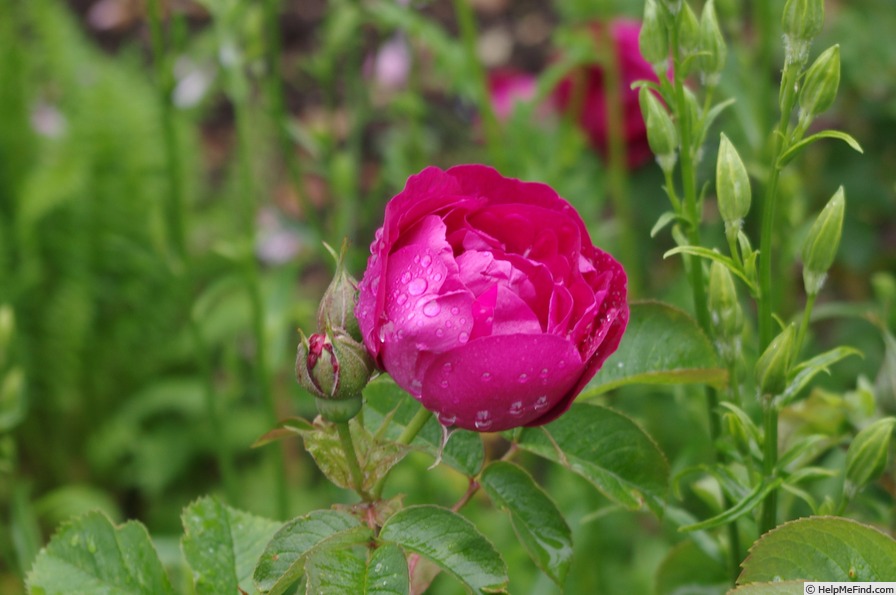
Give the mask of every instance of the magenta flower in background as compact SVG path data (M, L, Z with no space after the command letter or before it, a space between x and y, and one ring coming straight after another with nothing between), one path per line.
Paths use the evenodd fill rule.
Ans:
M502 177L495 169L480 165L462 165L443 171L432 166L409 178L405 187L386 207L384 224L377 232L362 281L356 313L366 346L377 365L428 409L438 414L441 424L480 431L494 431L545 424L562 414L618 345L629 319L624 269L613 257L594 246L579 214L549 186Z
M653 68L640 54L638 38L641 24L631 20L614 20L607 25L595 26L593 30L596 36L611 34L617 56L620 79L621 102L624 121L624 136L627 148L627 159L629 167L637 167L651 160L652 154L648 145L646 127L640 110L637 90L630 87L637 80L658 80ZM555 101L562 110L577 110L579 123L590 139L592 146L605 156L608 150L607 104L603 69L598 65L591 65L578 70L559 84L555 92Z
M517 102L523 103L532 100L535 96L537 81L535 75L506 69L489 71L488 82L491 102L495 113L499 120L507 121L512 113Z

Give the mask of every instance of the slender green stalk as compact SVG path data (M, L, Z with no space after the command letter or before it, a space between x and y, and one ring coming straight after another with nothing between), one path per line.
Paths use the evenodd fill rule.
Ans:
M254 256L254 247L256 243L256 214L255 193L251 162L251 141L248 99L247 92L243 90L239 79L242 75L239 65L229 65L225 68L227 93L234 107L237 139L236 143L238 176L238 191L240 195L239 218L244 228L244 250L242 266L250 301L252 332L255 344L255 379L256 387L266 407L269 422L273 427L279 419L276 402L270 379L267 351L267 334L265 328L264 302L258 266ZM275 487L276 509L280 518L288 515L288 496L284 468L284 456L281 448L273 448L270 455L275 461ZM223 27L220 17L216 22L216 26Z
M431 411L421 407L410 421L396 440L397 444L405 445L410 444L426 423L433 415ZM373 488L372 495L373 499L378 499L380 498L388 475L384 475Z
M161 109L160 116L166 160L167 179L169 187L168 218L175 261L174 269L178 275L178 284L185 297L189 295L193 278L191 258L187 243L189 218L182 177L180 146L177 141L175 115L170 95L173 84L162 21L159 0L150 0L148 13L156 81ZM214 437L222 436L223 422L217 406L218 399L212 379L213 372L209 353L197 321L190 315L188 324L189 332L203 381L206 412ZM216 463L221 475L228 501L235 505L239 505L239 490L231 456L224 441L214 438Z
M287 169L287 173L295 195L298 207L309 223L319 233L323 233L320 215L314 205L308 201L304 186L303 171L290 132L289 115L286 108L285 95L281 69L282 38L279 25L280 21L279 9L282 0L266 0L264 5L265 13L267 45L266 50L267 69L266 84L267 97L271 115L275 128L281 154Z
M808 294L807 299L797 337L796 345L794 350L794 354L799 354L802 348L811 318L811 314L813 309L817 294Z
M777 463L778 449L778 411L773 402L771 396L767 396L768 401L764 403L764 430L763 453L763 478L771 478L774 474ZM759 526L760 534L764 534L776 526L777 522L777 490L772 490L763 502Z
M702 216L697 191L697 176L695 158L698 147L693 146L695 122L691 122L691 112L687 105L679 39L680 12L675 25L670 29L674 63L674 99L680 145L679 158L682 189L682 197L677 210L686 220L686 232L689 244L696 246L701 246L700 227ZM712 331L706 287L701 260L696 257L688 257L689 261L689 277L697 320L702 330L710 336ZM712 456L715 462L719 459L716 443L721 434L721 424L718 413L719 399L717 392L714 388L708 386L704 388ZM726 525L729 543L730 569L732 576L736 578L741 557L739 529L736 521ZM727 509L734 504L726 495L723 502ZM667 175L667 185L672 181Z
M760 286L759 305L759 353L763 352L773 339L773 318L772 249L777 191L780 168L777 164L781 154L788 149L789 142L788 131L791 115L796 99L796 84L800 68L799 64L788 61L785 65L782 77L780 102L781 110L780 118L774 133L771 167L763 201L760 243L759 266L759 282ZM778 411L770 401L764 408L765 439L763 453L763 468L765 477L771 477L777 463L777 435ZM772 490L763 503L760 522L760 529L763 534L775 526L777 515L777 492Z
M503 146L501 140L500 125L491 102L486 73L477 55L476 48L476 23L474 14L469 0L453 0L454 9L466 58L466 63L475 82L477 107L482 120L487 147L496 166L500 167L504 160Z
M638 236L630 203L627 156L627 150L624 127L625 120L622 102L623 92L616 45L611 30L607 29L601 37L600 51L606 88L608 145L608 181L610 188L610 194L619 227L620 248L624 260L627 264L628 290L631 295L638 296L643 289L642 265L638 248Z
M342 448L343 449L355 489L366 500L367 498L362 489L363 483L362 475L348 422L335 423Z

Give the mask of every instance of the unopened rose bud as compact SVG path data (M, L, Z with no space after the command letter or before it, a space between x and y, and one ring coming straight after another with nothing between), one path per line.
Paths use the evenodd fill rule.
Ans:
M793 357L793 351L795 339L795 326L791 323L778 336L774 338L756 363L755 371L756 379L762 395L777 395L782 393L786 387L788 375Z
M355 415L361 406L361 392L368 381L373 370L373 363L365 347L346 334L339 332L332 336L325 333L316 333L307 338L300 332L296 363L296 376L299 383L316 397L319 410L322 416L332 421L346 421ZM341 401L342 405L331 404Z
M667 63L669 55L669 47L668 34L664 16L655 0L646 0L643 19L638 39L640 52L643 58L649 62L657 73L664 72L667 68Z
M711 86L717 85L727 57L727 48L719 25L714 6L714 2L710 0L703 7L700 20L700 54L698 61L704 82Z
M787 0L784 10L782 22L785 43L786 63L804 64L808 56L808 48L811 41L821 31L824 20L824 0Z
M716 169L716 189L719 211L725 224L726 235L737 235L751 206L751 190L749 178L747 171L736 149L724 133L721 136Z
M737 340L744 325L744 317L732 275L726 266L717 261L713 261L710 270L708 303L712 324L718 339L717 343L723 356L728 360L737 353Z
M336 269L334 276L323 297L318 308L317 319L319 329L331 328L337 331L343 331L360 342L361 336L359 327L354 311L358 296L358 282L345 270L344 259L346 251L346 244L343 244L341 251L338 256L333 253L336 260Z
M829 201L817 218L810 229L803 247L802 255L803 261L803 273L805 289L809 295L816 295L820 290L824 282L827 272L833 263L838 249L841 236L845 209L845 195L842 185Z
M639 92L639 100L647 131L648 143L651 150L655 155L658 163L665 172L670 172L676 163L676 151L678 140L675 126L665 108L652 90L643 85Z
M834 45L821 54L810 67L807 72L799 95L800 115L801 122L814 117L830 108L836 97L840 80L840 56L839 45Z

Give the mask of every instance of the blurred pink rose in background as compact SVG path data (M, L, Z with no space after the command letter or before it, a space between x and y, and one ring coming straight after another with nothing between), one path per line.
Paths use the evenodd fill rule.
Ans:
M618 61L624 134L627 150L627 160L629 167L636 167L652 160L652 155L647 140L646 127L640 111L637 91L630 88L636 80L658 80L652 66L641 56L638 39L641 24L631 20L614 20L608 24L594 26L593 30L599 44L602 40L600 36L609 34L612 38ZM555 99L560 109L577 111L579 122L595 149L605 156L608 151L607 106L604 71L598 64L580 68L560 83L555 91Z
M618 345L629 319L625 273L619 262L593 245L583 221L574 208L547 185L502 177L495 169L480 165L463 165L444 171L432 166L409 178L405 188L386 206L384 223L372 244L356 310L365 345L378 366L438 417L442 424L481 432L545 424L563 413Z

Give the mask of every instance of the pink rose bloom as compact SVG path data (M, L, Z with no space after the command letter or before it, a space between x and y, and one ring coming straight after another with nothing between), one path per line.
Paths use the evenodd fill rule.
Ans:
M593 29L597 37L609 33L615 45L618 62L624 132L629 167L636 167L651 160L652 154L648 145L646 127L640 110L637 90L630 87L637 80L658 80L651 64L644 59L640 52L638 39L640 22L628 20L614 20L607 26L597 26ZM604 72L598 64L582 68L560 83L555 92L555 100L561 109L577 109L579 123L590 139L592 146L605 156L608 151L607 109L604 85ZM582 93L581 99L574 96L578 93ZM577 85L583 85L579 91Z
M629 319L625 271L613 257L594 246L579 214L549 186L506 178L490 167L466 164L444 171L432 166L409 178L405 188L386 206L384 226L377 231L360 289L356 313L366 347L377 364L428 409L438 414L440 423L482 432L545 424L562 414L618 345Z

